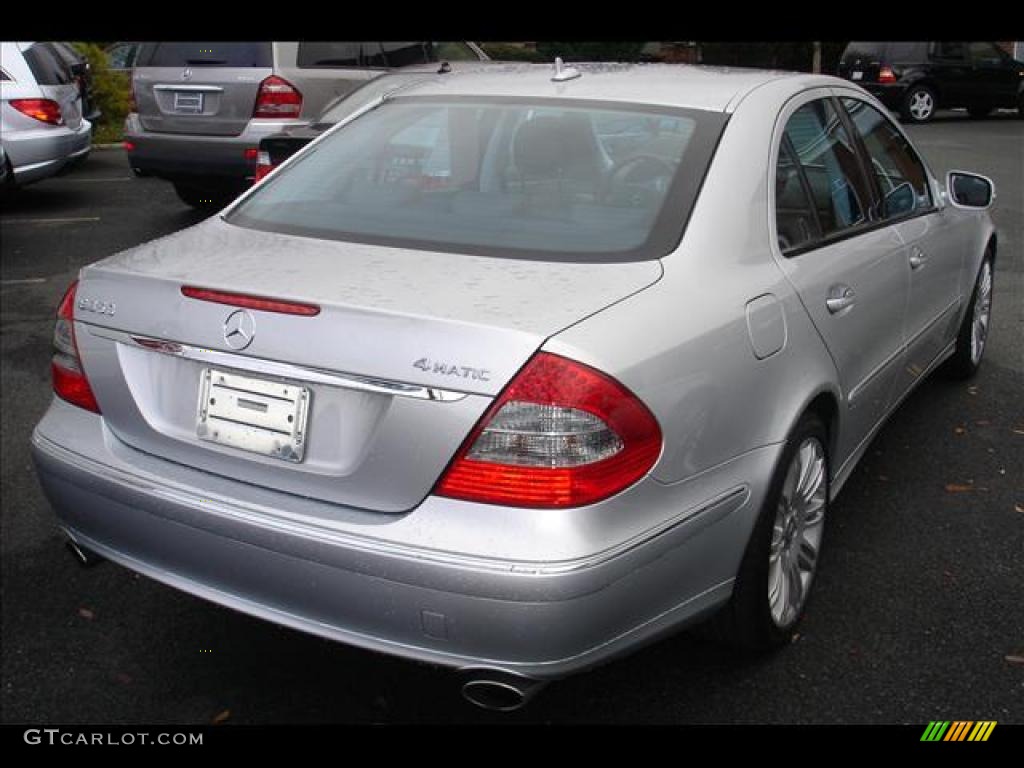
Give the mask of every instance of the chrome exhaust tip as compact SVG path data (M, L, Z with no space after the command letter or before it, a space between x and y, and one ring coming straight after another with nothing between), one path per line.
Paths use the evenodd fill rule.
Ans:
M469 702L483 709L500 712L511 712L522 708L531 700L547 685L546 681L538 680L502 670L492 669L463 670L463 675L467 678L461 689L463 697Z
M75 558L79 565L86 569L97 565L106 561L103 557L76 542L74 538L67 534L66 546Z

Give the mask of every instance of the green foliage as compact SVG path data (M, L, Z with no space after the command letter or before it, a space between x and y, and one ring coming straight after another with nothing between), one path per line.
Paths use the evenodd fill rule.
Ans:
M71 44L89 61L92 79L92 89L94 101L102 113L95 128L94 143L112 143L120 141L122 137L124 120L129 111L130 97L130 72L112 71L108 68L106 53L97 43L75 42Z
M638 61L645 42L582 42L575 41L571 42L537 42L537 52L542 55L542 61L553 61L557 55L567 62L602 61L618 61L623 62Z
M516 44L496 42L497 43L479 43L480 47L495 61L515 61L542 62L548 60L535 50Z

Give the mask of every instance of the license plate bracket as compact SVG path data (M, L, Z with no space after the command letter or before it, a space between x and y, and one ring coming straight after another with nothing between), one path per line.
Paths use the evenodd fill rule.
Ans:
M204 107L204 94L200 91L174 91L174 108L175 112L187 114L202 114Z
M203 368L200 379L197 425L197 435L200 439L245 451L297 463L303 460L306 445L311 394L309 389L295 383L250 376L235 372L212 368Z

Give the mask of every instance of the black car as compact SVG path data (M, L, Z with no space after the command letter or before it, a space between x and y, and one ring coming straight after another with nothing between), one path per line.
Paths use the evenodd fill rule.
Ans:
M1024 117L1024 66L992 42L852 42L846 48L838 68L838 75L861 85L905 121L921 123L931 119L938 108L966 108L973 117L984 117L997 108L1016 108Z

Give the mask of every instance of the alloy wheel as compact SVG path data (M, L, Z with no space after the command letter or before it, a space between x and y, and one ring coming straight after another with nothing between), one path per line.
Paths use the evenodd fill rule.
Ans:
M979 363L983 353L988 334L991 310L992 288L992 273L991 262L987 260L983 263L979 276L976 291L972 321L971 334L971 361L975 366Z
M802 443L792 459L786 475L776 513L769 552L768 587L769 606L774 623L781 628L791 625L801 613L816 571L822 539L827 498L827 467L823 445L817 437L808 437Z

